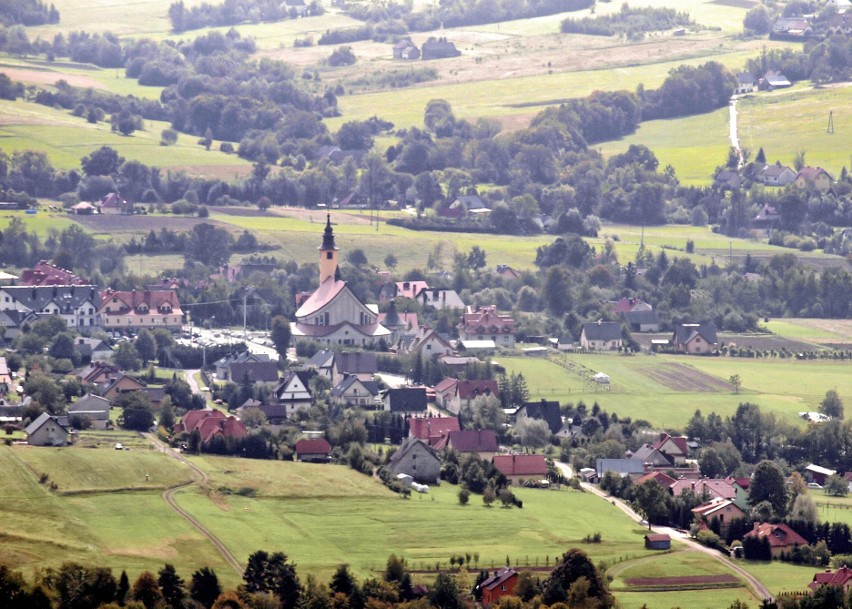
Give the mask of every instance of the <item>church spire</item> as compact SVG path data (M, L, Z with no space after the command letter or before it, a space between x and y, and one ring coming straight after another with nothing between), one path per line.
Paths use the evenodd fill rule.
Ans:
M335 281L339 279L338 259L338 249L335 244L333 231L330 219L330 213L327 216L327 223L324 231L322 244L320 248L320 273L319 282L321 284L329 278Z
M323 240L321 245L320 250L336 250L338 249L335 244L333 231L332 226L330 220L330 212L327 216L327 223L323 235Z

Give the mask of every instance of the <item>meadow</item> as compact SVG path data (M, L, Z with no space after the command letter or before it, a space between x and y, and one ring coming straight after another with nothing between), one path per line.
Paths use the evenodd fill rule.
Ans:
M671 429L682 429L697 408L704 413L715 412L724 418L734 414L738 405L743 402L757 403L763 412L771 412L788 422L801 424L798 412L816 410L827 389L836 388L841 395L852 394L852 376L847 362L695 357L664 355L639 355L630 357L604 354L573 354L554 357L564 365L536 358L502 357L495 358L510 373L523 373L530 389L531 399L545 399L576 404L582 400L588 407L597 402L602 409L620 416L647 420L653 425ZM601 371L612 377L609 388L589 382L582 375ZM739 394L735 393L727 379L738 373L744 381Z

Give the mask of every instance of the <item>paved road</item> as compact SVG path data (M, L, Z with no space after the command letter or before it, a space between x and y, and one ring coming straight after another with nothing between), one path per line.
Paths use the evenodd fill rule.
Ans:
M669 534L671 538L684 544L694 550L699 551L719 561L743 578L749 585L758 598L772 600L772 596L768 589L754 576L734 561L715 550L702 545L691 538L684 532L668 527L655 526L648 529L653 532ZM645 525L644 519L628 505L619 499L612 497L594 485L581 483L582 488L586 491L596 495L616 506L635 522ZM557 461L556 465L566 477L571 477L571 466Z
M179 490L199 483L203 484L208 481L208 476L205 471L190 462L181 455L160 441L153 433L142 434L161 451L187 466L192 472L195 479L190 482L168 489L162 495L165 502L169 507L193 526L212 543L228 565L240 576L245 572L243 567L221 540L217 537L198 520L179 506L174 498L174 494Z

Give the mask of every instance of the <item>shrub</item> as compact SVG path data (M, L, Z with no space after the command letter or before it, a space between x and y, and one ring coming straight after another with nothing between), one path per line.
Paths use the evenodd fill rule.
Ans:
M469 503L470 493L469 489L464 488L459 491L458 495L459 505L466 505Z

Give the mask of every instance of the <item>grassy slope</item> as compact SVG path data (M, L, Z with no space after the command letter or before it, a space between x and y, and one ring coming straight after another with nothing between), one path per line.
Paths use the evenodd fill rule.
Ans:
M842 396L852 393L848 363L814 361L776 360L754 360L731 358L711 358L676 356L645 356L625 357L614 355L571 355L568 360L593 371L603 371L612 378L611 391L599 390L595 385L585 385L580 376L551 362L524 358L497 358L510 371L524 373L533 399L544 398L577 404L581 399L589 406L596 402L605 410L636 419L644 419L667 428L682 428L697 408L706 414L713 411L724 417L733 414L740 403L748 401L758 403L764 412L771 412L791 422L798 422L798 412L815 409L827 389L836 387ZM650 378L646 373L653 367L667 362L684 364L725 382L734 374L740 374L743 380L742 392L697 392L677 391Z

